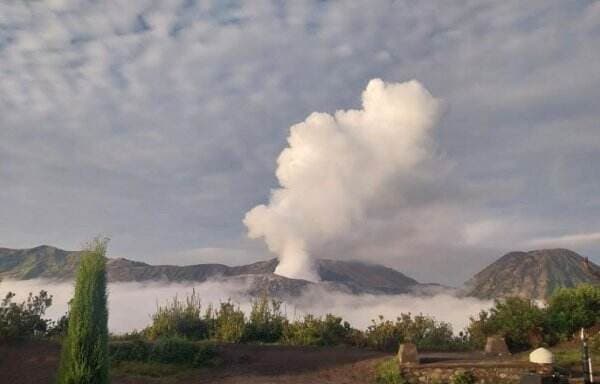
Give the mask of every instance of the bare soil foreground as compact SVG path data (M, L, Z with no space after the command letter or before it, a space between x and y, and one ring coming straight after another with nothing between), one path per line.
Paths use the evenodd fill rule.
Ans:
M181 384L212 383L219 384L246 383L250 384L257 383L267 384L272 383L333 383L338 384L373 383L375 366L380 361L390 355L353 348L339 347L322 348L252 345L226 345L220 347L223 362L218 368L191 370L186 370L178 374L157 378L129 375L125 376L115 375L111 382L121 384L164 383ZM5 384L40 383L38 384L54 383L60 352L59 344L47 342L36 342L26 344L0 345L0 383Z
M373 384L375 380L375 371L378 364L390 358L392 355L360 349L345 347L325 347L321 348L272 345L219 345L220 364L215 368L192 369L170 365L131 365L123 367L113 367L112 384L232 384L236 383L261 384L313 384ZM57 343L44 341L0 345L0 384L54 384L60 354L60 347ZM499 360L489 360L480 353L423 353L421 357L420 367L424 369L465 368L474 368L492 365L496 367L518 367L527 365L525 356L514 356ZM577 350L573 349L568 352L574 355L573 360L575 365L579 364ZM572 379L570 383L580 383L581 379Z

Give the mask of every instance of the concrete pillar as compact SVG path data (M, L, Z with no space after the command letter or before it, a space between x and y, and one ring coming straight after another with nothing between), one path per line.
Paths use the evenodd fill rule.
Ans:
M419 364L418 352L415 343L402 343L399 347L398 356L398 360L400 364Z
M491 336L487 338L485 348L485 354L493 356L507 356L511 355L510 351L509 351L504 337L500 336Z

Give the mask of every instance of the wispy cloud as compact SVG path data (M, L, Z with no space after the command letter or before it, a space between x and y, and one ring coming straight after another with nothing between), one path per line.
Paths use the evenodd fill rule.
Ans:
M587 233L580 233L563 235L551 237L541 237L532 239L528 244L534 247L577 247L593 245L600 245L600 232L591 232Z

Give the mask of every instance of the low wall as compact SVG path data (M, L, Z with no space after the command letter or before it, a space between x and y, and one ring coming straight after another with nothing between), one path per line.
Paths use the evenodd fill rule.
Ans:
M435 364L408 366L401 366L401 371L404 377L412 384L435 384L448 383L452 375L459 371L470 371L476 379L478 384L506 384L519 383L522 375L529 372L545 375L553 373L552 367L525 363L511 364L491 364Z

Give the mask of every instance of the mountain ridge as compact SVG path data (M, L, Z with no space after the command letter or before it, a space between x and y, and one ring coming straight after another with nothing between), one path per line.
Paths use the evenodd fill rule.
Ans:
M174 282L203 282L211 280L243 282L249 286L248 291L252 294L265 291L274 296L298 296L304 288L317 284L304 280L288 278L274 274L278 262L276 258L238 266L229 266L217 263L197 264L183 266L171 265L155 265L123 258L109 258L107 262L107 274L110 282L144 282L151 281ZM356 294L392 294L409 293L414 291L425 292L432 287L428 284L422 284L398 271L384 266L357 261L342 261L326 259L317 259L316 268L322 280L318 285L325 285L330 289ZM0 278L23 280L38 278L57 280L68 280L74 277L81 251L68 251L44 245L28 249L18 249L0 248Z
M573 287L581 283L600 284L600 267L588 259L570 250L561 248L526 251L514 251L506 254L480 271L465 283L465 295L485 299L515 296L545 300L559 287Z
M458 292L453 288L433 283L424 284L394 269L377 264L360 261L344 261L328 259L316 259L315 266L321 281L317 283L299 279L291 279L274 273L278 263L277 259L264 260L244 265L232 266L217 263L195 264L182 266L165 264L155 265L124 258L109 258L107 262L107 273L110 282L149 282L154 281L170 283L218 281L245 284L247 294L255 295L265 292L275 297L299 296L307 288L318 286L331 290L353 294L411 294L427 296L442 292L483 299L491 299L514 296L545 300L557 287L572 287L581 283L600 284L600 267L581 255L567 249L558 248L527 251L515 251L507 253L483 269L466 282L462 291ZM68 251L44 245L28 249L0 248L0 279L24 280L38 278L62 281L72 279L76 270L81 251Z

